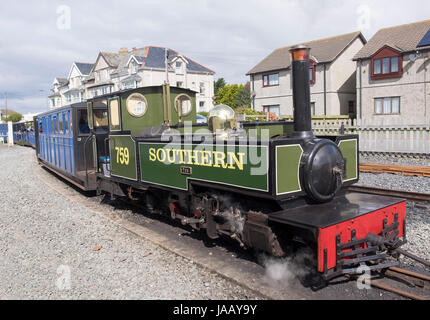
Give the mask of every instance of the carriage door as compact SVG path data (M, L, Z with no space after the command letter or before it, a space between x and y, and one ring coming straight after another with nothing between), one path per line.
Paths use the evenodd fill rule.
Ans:
M109 126L108 121L108 113L107 100L103 99L92 103L92 113L94 132L94 137L93 141L95 157L94 156L95 163L95 167L97 172L102 173L104 167L107 167L103 165L108 163L108 149L107 145L108 141Z

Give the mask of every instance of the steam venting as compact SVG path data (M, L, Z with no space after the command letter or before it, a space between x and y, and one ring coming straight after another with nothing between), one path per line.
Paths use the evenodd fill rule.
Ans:
M312 252L308 249L302 249L293 256L282 258L276 258L271 256L263 255L259 256L260 262L264 267L265 271L264 280L270 285L276 287L283 287L287 286L289 282L295 279L303 279L309 276L312 272L312 267L310 264L313 258Z

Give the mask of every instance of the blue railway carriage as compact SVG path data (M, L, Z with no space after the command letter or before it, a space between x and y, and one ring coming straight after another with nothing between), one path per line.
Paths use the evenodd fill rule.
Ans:
M36 152L39 163L47 168L85 191L96 189L96 180L94 168L93 151L93 141L90 135L90 130L88 126L88 120L87 107L86 103L77 103L47 112L34 117L34 122L36 129Z
M0 142L5 142L3 143L7 142L8 134L8 124L6 123L4 124L0 124Z
M19 145L26 146L35 147L35 141L34 122L32 121L29 121L25 122L13 123L13 129L14 143Z

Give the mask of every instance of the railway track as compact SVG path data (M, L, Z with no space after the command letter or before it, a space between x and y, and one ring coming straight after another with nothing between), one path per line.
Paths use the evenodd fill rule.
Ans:
M391 292L413 300L430 300L430 276L405 269L396 267L390 267L379 272L377 276L371 279L369 283L371 286L382 290ZM351 191L371 194L397 197L416 202L430 202L430 194L421 193L387 189L383 189L365 186L354 185L347 188ZM417 261L427 267L430 268L430 263L408 252L398 248L398 253ZM405 289L405 285L408 287Z
M368 155L389 156L398 158L421 159L430 159L430 154L428 153L418 153L398 152L386 152L366 151L359 151L360 154L365 156Z
M388 164L372 163L362 163L359 165L359 169L361 172L382 173L388 173L405 175L412 176L417 176L430 177L430 167L415 166L401 165Z
M414 300L430 300L430 276L420 273L397 267L390 267L380 271L372 278L367 281L364 279L360 282L366 283L375 288L394 293L401 296Z
M430 194L416 192L404 191L388 189L384 189L372 187L357 185L353 185L348 187L349 192L350 191L364 193L379 195L396 197L405 199L410 201L419 202L430 202Z

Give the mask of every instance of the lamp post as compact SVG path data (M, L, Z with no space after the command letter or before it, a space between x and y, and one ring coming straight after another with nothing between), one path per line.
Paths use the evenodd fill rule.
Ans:
M8 93L6 92L4 93L5 101L5 110L6 114L5 116L7 119L8 115L8 108L7 99Z

